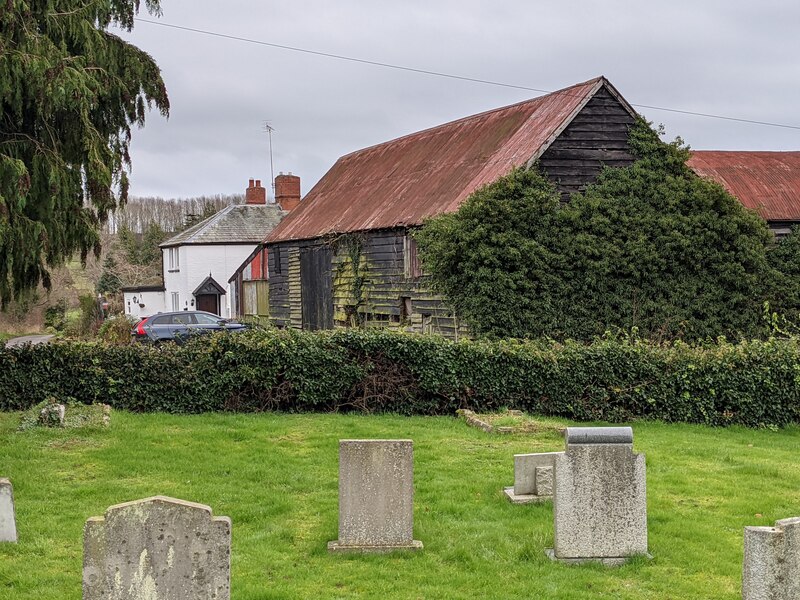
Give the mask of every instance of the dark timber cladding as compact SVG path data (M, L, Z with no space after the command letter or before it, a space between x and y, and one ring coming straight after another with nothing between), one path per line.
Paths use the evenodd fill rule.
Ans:
M459 120L343 156L302 201L269 235L270 313L278 326L311 329L353 325L388 327L423 333L437 333L456 338L467 332L443 299L431 291L427 278L421 270L411 232L428 217L457 210L474 190L507 174L514 166L529 166L538 162L544 173L555 183L565 199L593 181L604 166L625 166L633 162L627 146L627 133L637 114L605 78L601 77L542 97Z
M290 299L291 276L289 272L289 255L291 251L299 252L301 285L302 327L308 329L359 324L368 327L396 328L421 333L438 333L454 339L467 333L459 323L451 308L437 295L431 292L424 277L412 277L407 273L404 249L408 235L405 229L364 232L335 240L309 240L297 243L280 244L282 250L278 253L270 251L270 315L279 327L299 327L291 315L297 303ZM319 283L312 280L311 274L328 268L329 277L322 276ZM283 262L280 273L275 274L275 259L277 253ZM308 295L318 285L324 286L307 305ZM360 294L354 284L355 278L363 278ZM332 322L328 318L328 306L332 309Z
M331 272L332 256L331 247L326 245L305 247L300 250L300 266L302 317L302 325L304 329L328 329L333 327L333 306Z
M539 158L539 164L548 177L555 182L562 194L567 200L569 194L581 191L596 178L603 166L622 167L630 165L633 161L628 148L628 131L635 119L626 108L606 89L602 87L591 99Z

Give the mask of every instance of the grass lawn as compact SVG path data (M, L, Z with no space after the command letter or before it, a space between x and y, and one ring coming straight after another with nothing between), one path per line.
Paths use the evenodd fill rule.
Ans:
M177 416L159 414L137 415L114 412L110 429L16 431L20 414L0 413L0 476L10 477L14 485L20 543L0 545L0 598L11 600L78 600L81 596L82 528L85 520L120 502L162 494L211 505L217 515L229 515L233 521L232 598L236 600L331 598L418 599L478 598L739 600L744 525L770 525L777 519L800 515L800 428L774 432L651 423L634 423L635 450L646 453L651 561L639 560L619 568L554 565L543 553L553 542L552 504L516 506L505 501L500 488L513 484L513 453L563 450L563 440L552 430L533 435L489 435L454 418L277 414ZM415 445L415 538L426 544L423 552L391 555L328 555L326 544L337 537L338 438L412 438Z

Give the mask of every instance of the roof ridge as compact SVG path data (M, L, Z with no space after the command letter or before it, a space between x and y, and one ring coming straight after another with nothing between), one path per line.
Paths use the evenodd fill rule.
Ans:
M336 162L349 157L372 149L391 144L404 139L446 128L459 123L475 119L481 118L487 115L510 109L526 104L541 100L548 97L559 95L563 95L569 90L591 84L595 84L601 80L606 80L605 76L602 75L583 82L574 84L561 89L538 96L500 107L483 111L478 113L459 118L437 125L399 136L386 141L375 144L350 152L339 157Z
M234 207L242 205L231 204L204 220L183 231L178 233L159 245L161 247L172 245L172 241L179 237L183 238L180 242L181 244L190 242L198 235L203 232L214 223L230 212Z
M700 149L689 148L691 154L700 153L728 153L771 154L800 154L800 150L727 150Z

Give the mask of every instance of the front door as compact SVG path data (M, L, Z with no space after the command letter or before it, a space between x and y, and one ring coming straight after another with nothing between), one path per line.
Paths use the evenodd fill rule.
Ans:
M219 315L219 295L213 294L202 294L196 296L197 308L199 310Z
M333 302L331 268L332 260L332 252L330 246L318 246L307 248L302 248L300 252L300 266L302 317L302 323L303 329L315 330L320 329L329 329L333 327Z

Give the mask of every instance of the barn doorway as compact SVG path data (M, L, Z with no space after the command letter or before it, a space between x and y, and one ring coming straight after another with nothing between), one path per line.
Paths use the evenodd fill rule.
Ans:
M328 329L333 327L332 261L332 250L328 245L300 248L301 303L302 307L302 327L309 330Z

